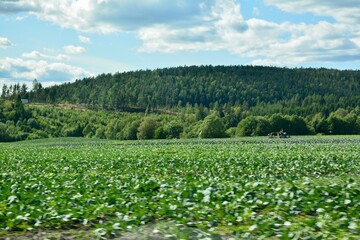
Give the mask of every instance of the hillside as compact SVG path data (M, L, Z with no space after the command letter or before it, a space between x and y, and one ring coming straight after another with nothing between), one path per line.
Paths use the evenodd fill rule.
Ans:
M360 71L344 71L329 69L295 69L268 67L238 66L203 66L197 67L193 66L100 75L92 78L87 78L58 86L43 88L39 82L34 81L34 89L28 92L25 86L3 86L2 100L0 98L0 141L10 141L49 137L80 137L118 139L205 138L243 136L262 136L281 129L287 130L291 135L326 134L360 134ZM29 105L21 103L23 98L29 98L33 104Z
M136 71L132 72L109 74L102 74L96 77L86 78L70 83L38 90L32 97L34 102L86 104L93 107L120 110L163 109L172 109L180 107L200 105L211 109L220 106L240 106L244 110L251 110L252 114L261 115L271 114L280 112L304 116L321 112L326 114L339 108L350 109L360 105L360 71L325 69L294 69L270 67L246 66L192 66L190 67L183 67Z

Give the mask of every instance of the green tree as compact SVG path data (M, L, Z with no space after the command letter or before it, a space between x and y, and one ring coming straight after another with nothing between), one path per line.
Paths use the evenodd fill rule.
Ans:
M221 118L216 115L218 114L212 114L208 116L207 116L202 123L200 130L199 137L204 138L221 138L226 137L226 132L225 134L226 129L224 123L223 123Z
M156 139L166 139L167 137L167 133L164 128L165 127L161 126L159 127L155 130L154 137Z
M5 99L6 98L8 97L8 87L5 83L2 87L2 91L1 98Z
M358 127L357 122L358 118L356 114L350 114L342 109L338 109L338 110L330 114L330 115L327 119L328 128L328 132L331 134L357 134L358 132Z
M87 138L91 138L95 135L96 131L96 126L95 128L94 124L90 123L88 123L82 131L82 135ZM104 133L105 135L105 132Z
M14 121L17 121L23 119L27 117L27 113L24 107L24 104L22 103L20 95L18 95L15 100L13 109L14 109L15 112Z
M322 113L316 113L312 118L310 123L312 126L315 132L316 133L320 133L324 134L328 133L328 124L326 120L326 119Z
M34 78L32 85L32 91L37 92L37 91L42 89L42 84L37 81L39 80L35 79Z
M105 133L105 127L101 125L99 126L97 126L96 131L94 137L100 139L104 139L106 138Z
M196 103L194 107L195 109L195 116L197 120L202 120L206 117L208 113L206 109L201 105L199 107Z
M2 142L6 142L11 141L14 139L8 134L7 129L7 125L3 123L0 122L0 141Z
M237 135L240 136L263 136L268 134L271 130L270 123L265 117L259 116L249 116L239 122L237 129Z
M309 124L308 125L304 118L294 115L293 114L290 118L290 123L289 130L287 131L291 131L291 134L294 135L304 135L313 134L314 132L314 131Z
M140 139L153 139L154 137L155 131L157 127L157 125L156 120L151 117L145 117L141 123L138 129L137 134L137 138Z
M139 121L141 120L134 120L136 121L132 121L125 125L125 126L122 131L122 136L124 140L136 140L137 138L137 130L139 127L141 122Z
M291 123L290 116L285 115L281 114L273 114L269 119L272 130L270 131L279 131L282 129L289 132L291 135Z
M121 130L118 127L118 119L114 119L110 121L105 128L105 135L107 139L116 139L116 137L117 133Z
M22 84L20 90L20 92L19 93L22 98L28 98L28 93L27 95L28 88L26 84Z
M183 128L182 124L181 124L177 121L173 121L165 125L164 130L166 134L166 137L167 139L180 138L181 133L183 132Z
M82 131L83 131L82 127L79 124L71 125L72 124L64 126L63 130L62 130L64 138L65 137L83 137L83 135Z

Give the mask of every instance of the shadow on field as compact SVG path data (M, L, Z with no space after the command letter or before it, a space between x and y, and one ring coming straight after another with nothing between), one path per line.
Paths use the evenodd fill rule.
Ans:
M74 229L70 230L52 230L36 231L36 230L25 232L11 232L4 235L0 236L0 240L26 240L30 239L35 240L64 240L87 239L103 239L126 240L162 240L191 239L215 239L213 240L231 239L231 236L205 232L199 229L195 228L177 225L173 223L163 222L153 224L148 224L140 227L133 231L122 232L121 234L113 235L98 234L102 231L90 230L78 230Z

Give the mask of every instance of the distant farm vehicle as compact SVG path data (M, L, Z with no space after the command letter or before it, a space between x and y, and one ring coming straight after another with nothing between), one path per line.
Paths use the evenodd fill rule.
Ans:
M288 133L286 132L282 130L278 132L272 132L268 134L268 137L271 138L290 138L290 135L286 134Z

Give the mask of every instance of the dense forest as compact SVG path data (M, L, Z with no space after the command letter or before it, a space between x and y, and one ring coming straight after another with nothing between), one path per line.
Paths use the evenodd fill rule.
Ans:
M327 115L331 112L341 108L350 110L360 105L360 71L344 71L329 69L294 69L270 67L248 66L193 66L191 67L183 67L110 74L103 74L96 77L86 78L75 82L47 88L36 88L36 93L32 97L34 102L55 103L69 103L86 104L95 108L101 108L114 110L141 109L174 109L188 105L195 106L195 104L212 109L217 106L227 107L238 106L245 110L250 110L251 115L266 115L275 113L294 114L301 116L306 116L320 112Z
M265 135L269 132L285 129L291 134L360 134L360 71L348 70L301 68L293 69L285 68L250 66L191 66L100 75L46 88L38 81L34 80L31 91L25 84L3 85L0 103L0 141L9 141L47 137L76 136L116 139L180 138L246 136ZM74 104L83 106L86 110L57 108L55 104ZM24 104L24 99L30 100L31 105Z

